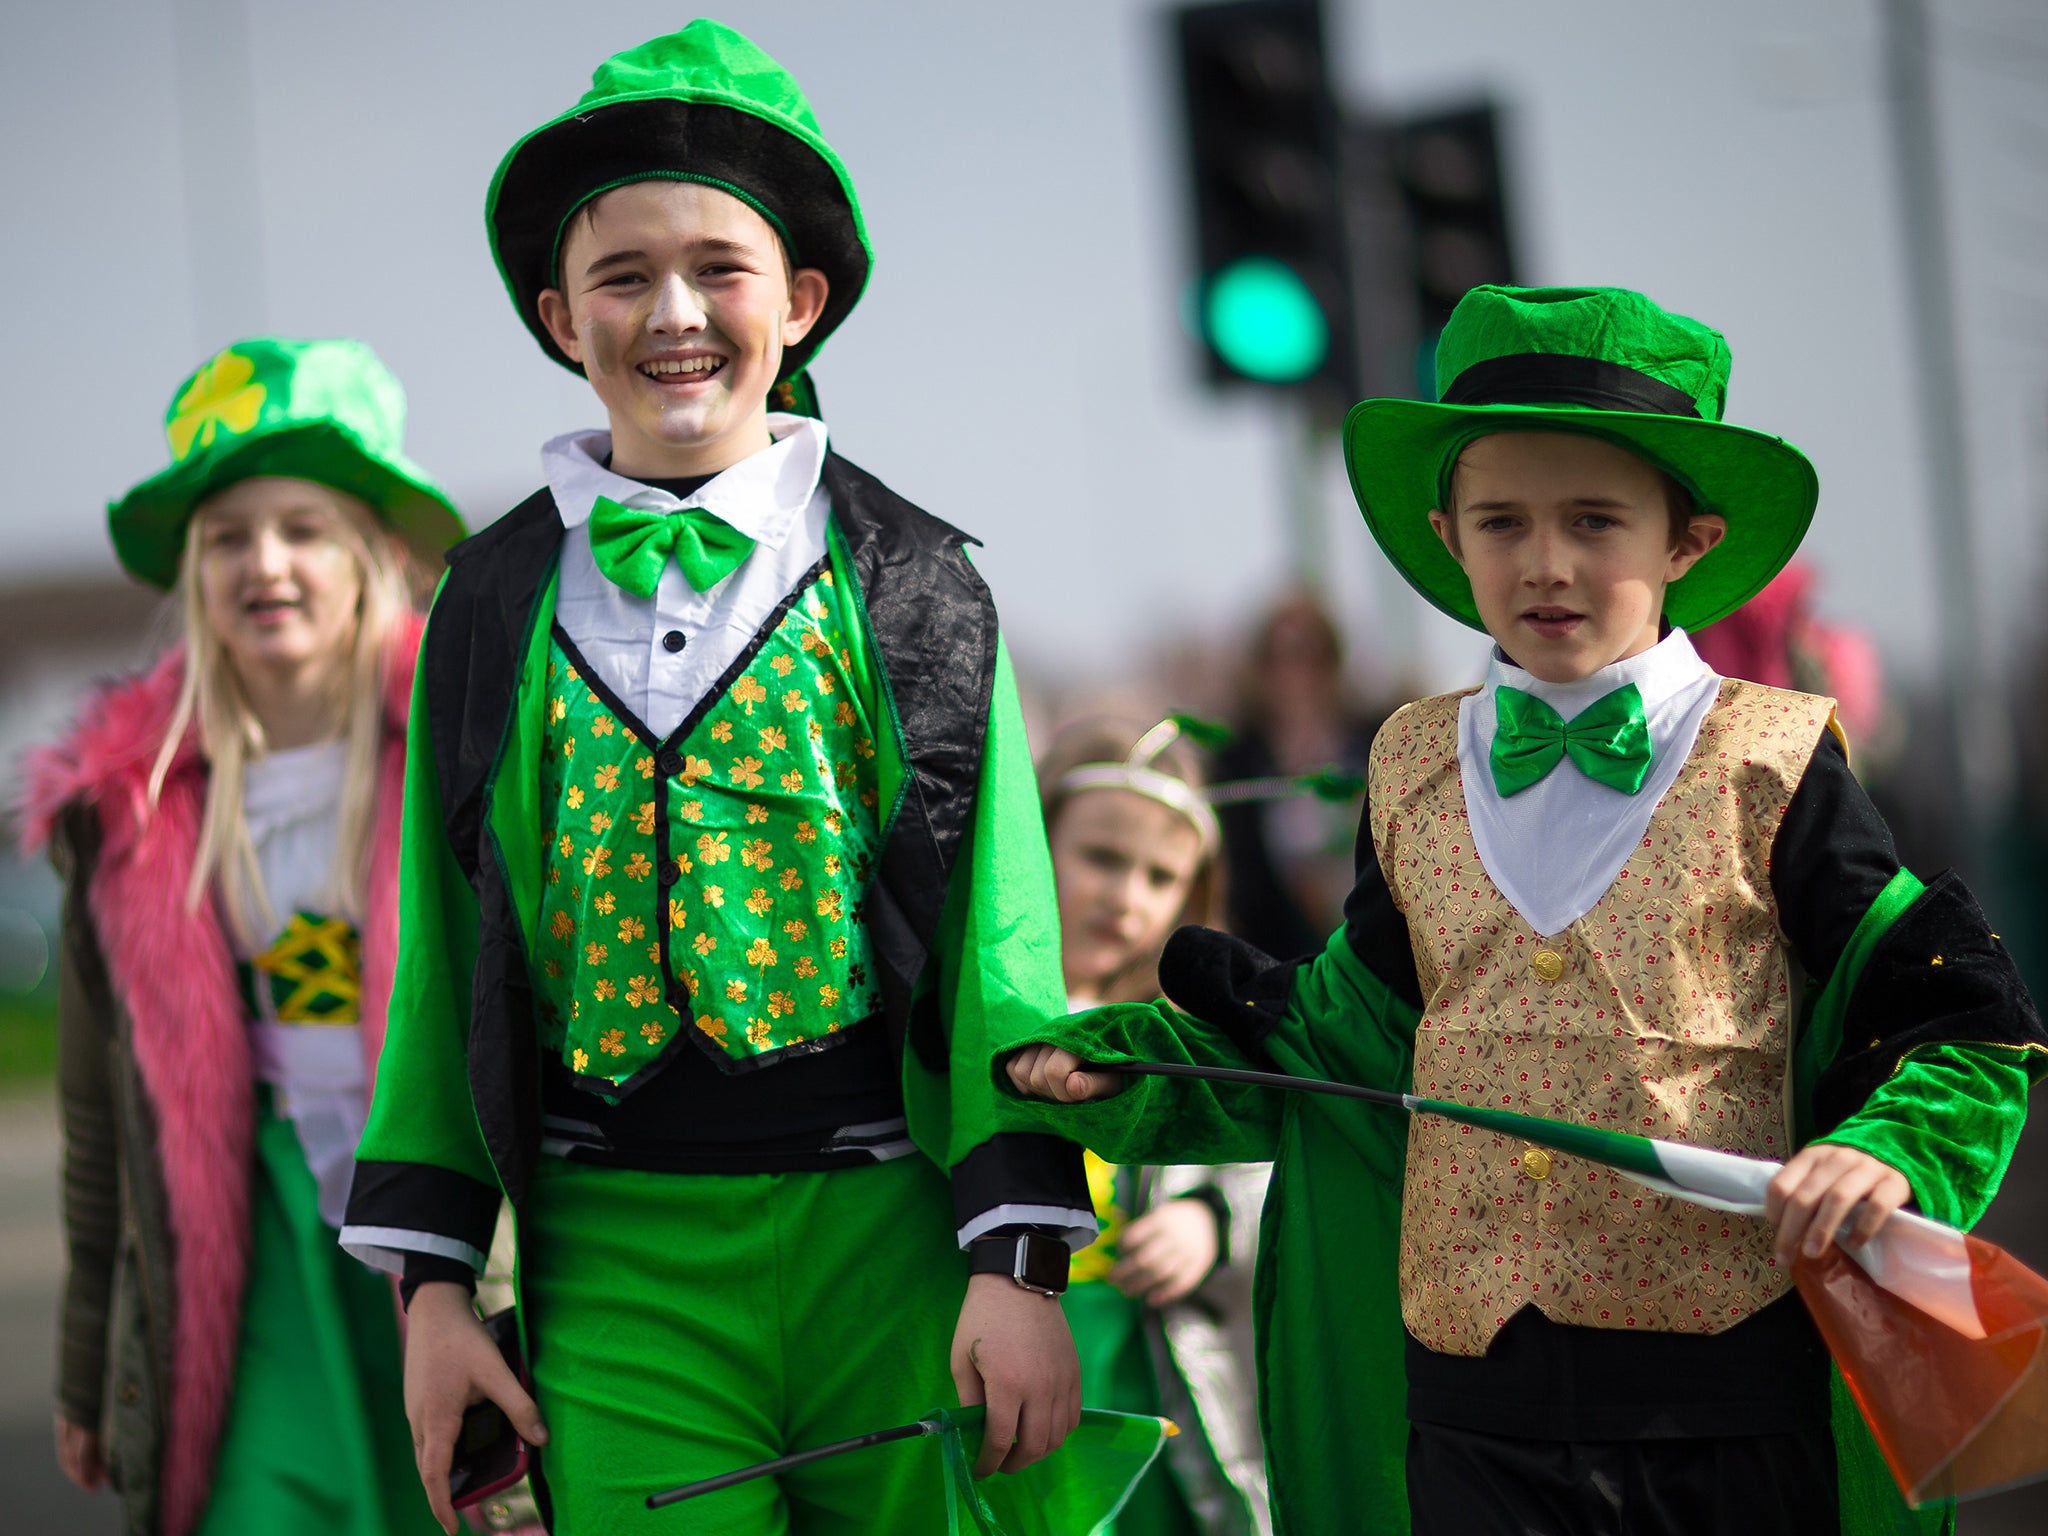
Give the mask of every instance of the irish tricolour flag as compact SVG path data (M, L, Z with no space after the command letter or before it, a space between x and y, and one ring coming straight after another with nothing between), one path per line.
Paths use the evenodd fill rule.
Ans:
M1911 1505L1981 1493L2048 1475L2048 1282L1990 1243L1909 1212L1898 1212L1874 1240L1854 1248L1831 1244L1821 1259L1796 1258L1793 1277L1904 1496ZM1183 1064L1115 1062L1106 1070L1218 1079L1356 1098L1434 1115L1607 1165L1655 1190L1730 1213L1764 1216L1767 1185L1781 1163L1518 1113L1287 1075Z
M1870 1242L1854 1247L1831 1245L1821 1259L1796 1258L1793 1277L1900 1488L1910 1505L1986 1492L2048 1474L2048 1283L1999 1248L1946 1225L1902 1210ZM1404 1106L1606 1164L1650 1188L1723 1211L1762 1217L1768 1183L1781 1163L1516 1113L1400 1095Z

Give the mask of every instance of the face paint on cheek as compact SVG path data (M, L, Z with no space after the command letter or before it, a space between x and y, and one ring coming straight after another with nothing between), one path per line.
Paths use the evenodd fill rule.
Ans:
M593 375L610 375L620 371L625 349L622 338L612 327L591 322L581 333L587 371Z

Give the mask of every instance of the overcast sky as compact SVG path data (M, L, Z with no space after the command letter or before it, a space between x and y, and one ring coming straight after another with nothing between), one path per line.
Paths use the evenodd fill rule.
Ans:
M570 105L602 57L687 20L688 11L634 0L6 0L0 28L0 267L12 364L0 377L12 482L0 503L0 584L109 569L103 502L165 462L159 420L172 385L217 346L248 332L361 335L395 368L412 397L410 449L480 522L535 486L541 440L602 419L584 385L542 359L511 312L487 255L480 210L491 169L516 136ZM1179 146L1160 6L1128 0L944 3L733 0L718 12L794 69L858 184L879 258L867 298L826 350L816 374L837 446L916 501L984 538L988 572L1020 658L1050 671L1118 670L1173 631L1239 624L1286 577L1284 422L1270 402L1202 392L1176 318L1184 269ZM1829 611L1870 625L1895 670L1926 669L1933 645L1932 541L1912 374L1876 0L1418 0L1371 4L1332 3L1335 73L1352 103L1396 110L1492 91L1506 105L1526 280L1626 283L1724 330L1736 358L1728 415L1791 438L1817 459L1824 499L1811 541ZM2002 636L2038 607L2048 401L2048 20L2030 0L1946 0L1936 6L1937 84L1951 205L1984 614ZM1329 577L1354 635L1419 645L1431 684L1470 674L1478 646L1389 585L1329 457Z

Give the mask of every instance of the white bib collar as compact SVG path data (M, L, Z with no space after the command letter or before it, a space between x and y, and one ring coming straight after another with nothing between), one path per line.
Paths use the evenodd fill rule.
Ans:
M1683 630L1675 628L1654 647L1569 684L1548 683L1513 665L1495 648L1484 687L1461 702L1457 737L1461 781L1476 852L1495 886L1539 936L1559 933L1595 907L1633 853L1691 750L1701 723L1717 696L1720 680L1701 660ZM1489 759L1497 725L1496 690L1507 685L1540 698L1568 721L1607 694L1633 682L1642 695L1654 755L1649 775L1637 793L1629 795L1588 778L1566 759L1535 785L1510 798L1494 789Z

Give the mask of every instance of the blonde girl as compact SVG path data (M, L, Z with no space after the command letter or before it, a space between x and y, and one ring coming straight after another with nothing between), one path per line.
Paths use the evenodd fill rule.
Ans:
M395 1310L389 1287L340 1253L336 1233L382 1035L396 933L397 834L407 696L419 630L409 578L413 553L442 549L461 533L453 507L399 452L404 406L398 385L360 342L254 339L223 349L178 388L166 418L172 464L109 508L114 549L133 576L173 591L183 637L150 672L115 684L92 701L68 739L29 761L25 827L66 879L60 986L60 1081L69 1272L62 1306L56 1440L62 1470L84 1490L113 1484L136 1536L299 1530L369 1536L437 1529L413 1474L401 1398Z

